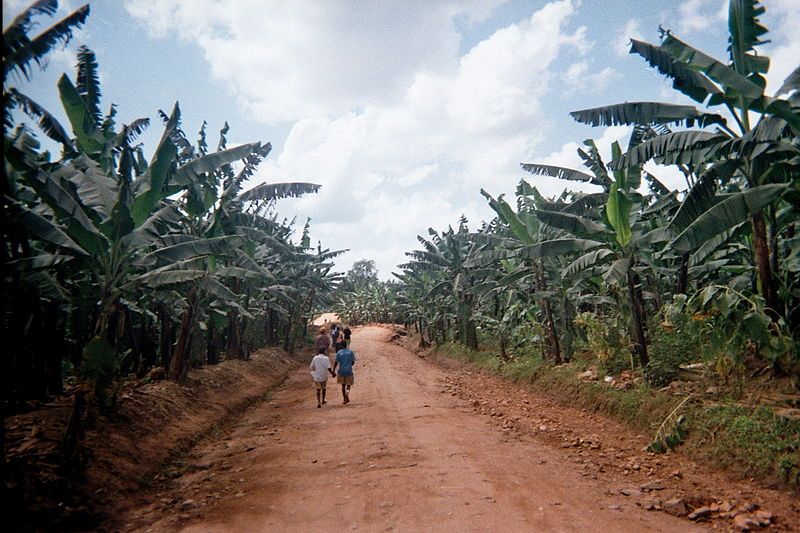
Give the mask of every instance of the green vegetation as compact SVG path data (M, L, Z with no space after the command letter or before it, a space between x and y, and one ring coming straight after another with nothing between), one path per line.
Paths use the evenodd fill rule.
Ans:
M380 282L374 260L357 260L337 288L334 301L333 309L344 322L351 325L359 325L369 323L389 323L393 322L392 310L395 305L394 297L395 291L392 282Z
M728 61L708 57L665 30L659 45L632 40L631 51L672 82L674 89L698 103L698 107L654 102L632 102L572 112L573 119L592 126L627 125L633 129L626 149L615 141L609 154L602 154L592 139L577 151L586 168L579 170L535 163L522 164L522 169L542 179L558 178L593 185L594 192L565 191L556 198L544 198L532 182L520 180L514 202L481 191L497 216L471 232L464 217L445 231L429 230L430 239L419 236L422 249L406 252L411 261L402 265L394 312L420 336L420 346L432 345L511 378L530 383L565 402L599 410L654 433L654 451L680 446L725 465L736 464L739 472L797 483L799 423L774 405L758 407L759 401L738 404L756 384L796 395L800 388L800 157L800 66L773 96L765 93L769 59L756 51L768 34L758 17L765 11L757 1L733 1L729 5ZM643 166L651 162L677 168L686 179L687 192L672 191ZM687 387L719 402L719 408L694 397L676 410L685 397L656 391L687 376L701 381ZM603 375L627 373L631 386L623 390L576 377L588 368Z
M666 30L659 46L633 40L631 51L673 82L673 87L703 107L649 102L624 103L570 113L577 121L595 126L624 125L633 127L627 149L613 142L609 161L591 139L577 152L586 167L585 171L534 163L522 164L523 169L543 179L556 178L585 182L598 189L594 192L564 191L558 198L544 198L533 184L521 179L514 203L481 190L497 217L471 231L465 218L445 231L429 230L430 238L417 237L424 248L406 253L412 261L403 265L394 311L421 334L421 344L455 342L475 351L481 339L497 339L501 358L507 360L533 348L556 366L588 352L599 368L611 373L639 369L651 385L662 386L675 379L680 365L701 362L726 379L742 380L748 368L768 367L774 376L800 376L800 276L800 241L796 235L800 218L800 66L792 73L774 97L763 93L770 60L756 51L768 32L757 19L764 11L758 2L730 2L729 62L722 62L700 53ZM643 166L650 162L674 166L685 176L687 192L671 191Z
M63 391L66 381L75 397L75 421L80 421L87 392L102 408L114 405L116 379L123 375L146 376L153 367L162 367L170 379L185 380L189 367L220 362L221 358L247 359L252 350L265 345L281 345L290 352L302 336L314 309L329 305L336 281L331 260L339 253L310 246L308 222L297 242L293 242L294 224L280 219L274 207L279 199L317 192L319 186L310 182L264 183L245 190L246 183L272 148L269 143L255 142L233 147L227 145L228 124L220 130L215 150L209 148L205 123L194 144L181 128L181 111L177 103L169 113L160 112L162 136L150 157L136 139L150 124L148 117L118 125L114 104L103 114L97 59L91 50L80 46L74 80L64 73L56 88L69 123L68 128L11 83L31 76L57 44L69 42L73 29L86 23L90 8L86 5L36 37L28 36L41 17L56 14L57 0L40 0L21 13L4 31L4 68L3 309L3 335L9 347L3 359L5 415L15 412L31 400L44 400ZM58 156L43 149L36 134L44 134L48 144L61 150ZM71 426L64 443L75 443L80 428ZM24 115L36 122L39 133L19 119Z

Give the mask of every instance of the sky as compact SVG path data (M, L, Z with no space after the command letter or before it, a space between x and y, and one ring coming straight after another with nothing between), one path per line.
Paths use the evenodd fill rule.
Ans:
M45 71L12 83L68 124L57 98L56 80L65 71L74 79L75 50L83 43L96 52L105 108L116 103L119 124L149 116L152 126L142 138L146 154L151 155L161 131L157 113L180 101L184 130L192 137L207 120L211 147L226 120L230 125L229 145L255 141L272 142L273 150L246 187L265 182L308 181L323 185L319 193L277 202L279 216L296 220L297 236L310 216L312 240L331 250L350 249L337 259L337 270L344 272L358 259L374 259L382 279L389 279L430 228L442 231L465 215L474 229L494 215L479 190L512 198L518 180L525 178L547 196L593 186L525 174L519 163L536 162L583 169L576 152L584 139L595 139L608 160L615 139L626 145L629 127L590 127L571 120L569 111L629 101L692 103L638 56L628 54L630 37L658 44L660 26L715 58L727 59L727 1L721 0L314 0L101 0L92 2L89 20L67 47L51 55ZM800 0L763 0L770 42L758 49L772 59L767 92L773 94L800 59ZM686 188L674 169L652 166L647 168L673 189ZM29 1L3 0L4 27ZM60 17L85 3L61 0ZM38 17L41 30L53 21Z

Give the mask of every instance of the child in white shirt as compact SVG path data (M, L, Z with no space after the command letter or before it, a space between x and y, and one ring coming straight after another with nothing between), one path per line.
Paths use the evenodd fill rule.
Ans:
M326 403L326 388L328 373L335 377L335 374L331 368L330 361L326 353L327 349L318 347L317 354L312 360L310 364L311 375L314 382L318 405L316 406L319 408Z

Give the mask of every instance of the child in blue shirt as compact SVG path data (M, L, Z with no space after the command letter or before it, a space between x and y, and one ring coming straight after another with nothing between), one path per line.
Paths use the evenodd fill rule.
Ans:
M354 352L348 348L337 350L336 357L332 371L337 377L337 382L342 385L343 404L349 403L349 391L354 382L353 366L356 360ZM340 369L336 372L337 367Z

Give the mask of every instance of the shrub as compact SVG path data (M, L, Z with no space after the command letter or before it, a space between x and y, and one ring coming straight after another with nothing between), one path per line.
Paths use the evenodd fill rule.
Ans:
M644 371L647 382L654 387L661 387L678 379L678 370L680 365L694 363L701 359L702 348L697 333L692 331L690 319L687 314L682 312L672 316L660 323L652 324L650 328L651 335L650 360Z
M575 325L579 327L585 339L581 348L591 353L598 365L600 370L608 374L617 374L624 370L633 369L634 365L629 337L620 317L603 316L590 312L584 312L578 314L574 321Z

